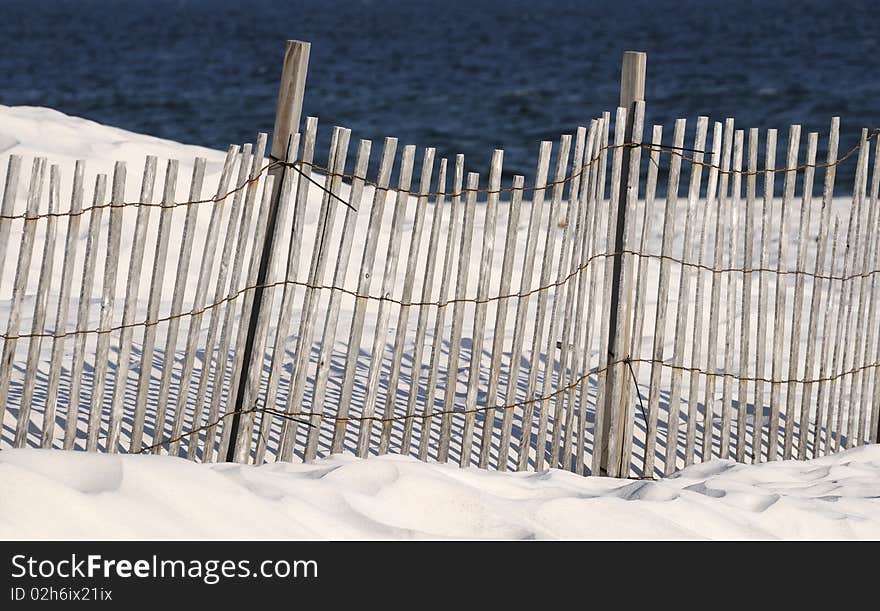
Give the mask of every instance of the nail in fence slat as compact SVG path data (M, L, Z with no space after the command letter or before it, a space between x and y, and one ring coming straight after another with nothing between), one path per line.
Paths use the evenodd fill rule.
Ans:
M808 237L811 220L812 196L814 180L816 155L818 143L818 133L814 132L808 134L807 167L804 172L803 188L797 238L798 252L796 267L798 274L795 279L792 325L790 340L788 378L793 379L798 377L801 366L800 353L801 316L804 305L804 291ZM789 385L786 400L786 425L783 460L792 458L797 394L794 385ZM805 455L809 417L808 403L800 403L800 417L797 422L798 440L798 456ZM812 374L809 367L805 366L803 370L803 378L808 379ZM808 343L813 342L812 329L808 329ZM814 278L812 286L813 291L817 290L818 281Z
M567 274L561 279L566 285L566 292L562 315L563 327L559 348L560 352L560 368L557 387L558 394L551 398L554 403L554 423L549 454L549 466L554 467L559 465L569 469L574 468L570 460L572 443L574 406L571 400L575 395L570 388L574 366L575 354L572 348L573 336L577 327L574 306L582 275L579 271L582 258L583 237L586 233L584 226L586 206L583 201L584 190L581 185L586 183L586 169L584 163L585 153L589 159L591 152L584 149L588 144L588 130L584 127L578 127L575 140L575 150L572 163L572 180L569 188L568 209L566 220L566 231L573 231L568 240L571 245L567 260ZM561 266L559 271L566 270L566 266Z
M541 215L541 209L545 195L545 187L548 175L552 142L543 141L540 148L535 183L529 216L526 245L521 272L511 355L511 366L504 395L504 403L508 406L517 402L519 379L522 366L522 353L530 296L526 294L532 290L532 281ZM502 430L500 439L498 471L506 471L507 467L514 415L512 407L504 410L502 418ZM531 413L528 405L524 409L524 415ZM528 440L521 436L522 444L527 444Z
M528 372L525 399L530 402L525 404L518 458L518 470L527 470L531 444L531 434L535 410L536 386L541 357L541 351L544 332L544 323L547 316L548 288L543 288L536 295L536 307L530 364ZM570 152L571 137L565 134L560 140L553 189L545 238L540 277L538 287L549 287L552 270L555 245L559 228L557 222L564 184L563 182ZM550 348L546 354L546 363L544 369L545 379L550 371L555 348ZM538 454L542 466L543 460L544 448L538 445L536 440L536 455L535 466L537 471L539 463ZM541 417L546 414L547 403L545 399L539 403Z
M213 370L215 377L213 387L213 395L221 395L223 379L217 376L220 359L226 359L227 353L218 351L216 365L213 354L222 315L234 308L232 303L228 303L223 307L216 306L211 308L208 330L206 337L203 364L199 377L196 398L194 406L193 429L197 430L204 425L204 419L207 415L207 422L213 422L218 412L210 410L214 400L206 402L209 379ZM226 284L233 247L236 243L236 235L240 220L244 193L243 188L247 180L252 149L250 144L244 144L239 157L235 191L230 209L224 234L222 251L218 263L218 271L211 304L220 304L226 291ZM200 443L201 433L196 433L184 440L187 446L187 458L193 461Z
M417 265L420 258L420 248L426 210L433 172L435 149L427 148L424 153L419 194L416 205L407 260L407 264L401 300L405 305L411 301ZM388 453L394 422L396 400L403 354L405 346L411 305L400 306L385 399L384 420L381 424L381 433L378 454L382 455ZM432 253L428 250L426 258L432 258Z
M373 196L366 239L363 249L358 279L357 296L349 335L341 397L335 423L331 449L331 453L341 453L344 447L345 436L360 355L360 347L363 334L364 321L369 300L375 258L388 191L389 184L398 142L396 138L385 138L377 183Z
M707 182L705 205L701 207L703 212L697 244L698 265L704 265L706 231L714 210L716 223L714 256L718 258L719 242L719 232L717 227L724 207L720 203L720 198L716 199L718 191L719 171L722 155L722 138L723 130L721 122L715 122L713 127L712 156ZM688 407L688 418L684 459L686 467L694 462L696 450L696 431L700 377L693 372L690 376L687 401ZM702 338L704 319L703 287L705 275L700 267L697 271L695 294L694 317L695 324L691 355L691 363L696 366L701 362ZM702 460L711 453L714 430L714 401L706 401L704 405L704 420L702 440ZM715 288L714 273L710 273L710 291ZM712 330L710 325L707 331L711 336Z
M147 316L142 347L142 353L131 435L129 445L129 452L139 452L142 447L145 417L150 384L152 377L153 359L156 337L156 328L167 259L170 228L172 218L179 164L177 160L169 160L166 169L162 200L162 208L160 214L147 308Z
M237 242L227 296L229 300L239 296L239 291L250 285L241 281L245 255L251 236L250 229L257 206L256 200L260 184L259 178L267 144L267 134L259 132L250 164L250 178L247 185ZM217 366L214 375L216 385L225 384L227 368L242 360L239 350L230 355L230 347L235 324L236 312L250 312L255 290L245 290L241 296L242 308L236 308L237 303L230 302L225 309L220 335ZM202 456L203 463L211 461L215 451L217 428L213 423L219 421L221 396L220 388L215 388L212 393L208 421L209 425L205 432ZM230 379L226 400L227 406L233 399L238 378L233 374ZM247 326L242 318L239 322L239 329L246 331ZM228 427L224 426L224 437L228 440Z
M84 194L83 189L85 162L77 159L75 166L71 194L70 215L68 219L61 282L54 326L54 332L47 385L46 401L43 413L40 448L51 448L53 443L61 373L64 350L66 326L70 304L70 294L79 238L79 228L81 223Z
M125 196L126 166L124 162L115 162L108 228L107 253L104 267L99 327L100 332L97 338L94 373L86 451L97 451L101 428L105 386L109 359L110 332L114 308L122 230L122 218Z
M679 424L681 405L682 368L684 364L685 343L687 335L690 293L691 270L684 266L680 267L673 359L674 368L671 373L671 380L668 421L668 430L665 460L665 474L669 475L676 470L679 439ZM701 187L703 154L696 153L691 168L689 191L686 204L687 208L682 253L682 261L693 260L694 256L692 243L696 202ZM705 146L708 121L707 117L698 117L693 149L702 151ZM717 335L717 327L710 324L710 335ZM732 129L729 129L728 140L732 140ZM715 286L721 284L713 282L713 293L717 290ZM712 307L712 314L717 312L717 308ZM709 354L715 354L712 349Z
M89 224L77 312L76 329L84 329L88 327L92 293L94 285L95 268L100 229L107 182L107 175L99 174L96 178ZM76 442L78 417L81 396L82 374L84 365L87 334L74 335L74 348L71 369L71 380L63 446L65 450L73 449Z
M450 219L447 232L443 269L438 300L438 308L435 321L429 370L425 391L425 402L418 451L418 459L425 461L428 457L428 447L431 437L431 415L433 411L442 350L443 333L448 305L448 296L452 280L453 266L455 259L455 245L458 240L458 220L463 182L464 156L459 154L456 158L453 181L453 194L450 207Z
M0 286L2 286L10 231L12 223L12 218L7 218L13 215L18 188L21 164L22 158L17 155L10 155L8 163L2 201L0 204Z
M783 268L783 244L786 239L786 213L791 204L794 194L800 135L800 125L792 125L790 129L783 195L781 205L778 235L777 260L775 280L775 299L773 333L773 348L771 376L774 381L771 385L768 460L776 460L778 456L778 443L780 420L780 408L782 384L778 381L783 377L782 363L785 329L787 290L782 272ZM787 429L791 430L790 414L786 414ZM784 438L789 439L787 433Z
M34 244L37 220L27 218L24 223L18 258L6 331L6 337L0 362L0 427L3 423L8 401L9 388L20 324L22 303L27 284ZM38 214L45 178L46 158L36 158L33 163L28 192L26 215L31 218Z
M315 378L315 387L312 404L312 413L324 409L324 400L331 367L332 355L335 341L342 294L336 287L344 286L348 270L357 217L361 205L371 149L371 141L361 140L359 147L354 179L352 183L350 201L352 208L347 208L342 233L342 240L333 279L333 286L327 311L319 358ZM304 461L308 462L316 458L321 423L319 419L311 418L304 453Z
M726 232L724 215L731 205L728 195L729 179L729 170L731 166L732 150L735 133L733 118L727 118L725 122L721 155L721 170L716 191L714 182L709 184L713 192L712 206L715 210L715 218L713 254L713 270L721 267L723 251L723 237ZM709 321L707 331L707 371L714 375L716 371L719 331L721 280L714 270L710 275L710 298ZM703 444L704 452L711 451L714 426L714 417L716 405L716 376L708 375L706 379L704 404L707 416L704 432ZM729 453L732 413L722 405L720 424L720 455L725 458Z
M459 252L458 271L455 294L456 301L453 307L452 324L443 408L438 449L438 460L443 463L448 460L452 431L453 410L455 406L465 304L463 300L466 296L469 272L473 233L477 191L479 184L479 176L475 173L468 173L463 224Z
M538 295L538 323L540 329L536 324L535 345L540 351L540 335L543 331L543 314L549 310L550 316L550 323L544 347L545 357L541 395L546 397L552 394L551 389L556 360L556 354L558 339L557 334L566 287L564 283L567 262L566 255L571 237L571 222L566 222L561 241L559 254L556 264L557 272L551 305L547 308L543 307L549 297L547 289ZM558 220L564 187L563 183L554 186L550 217L548 223L547 244L549 248L545 248L541 287L548 286L551 281L553 249L558 237ZM541 400L536 439L535 471L542 471L544 466L550 407L556 403L551 399ZM557 167L557 180L564 180L566 168L568 167L571 147L571 136L565 135L561 137ZM533 366L530 371L529 390L529 398L533 397L531 378L537 379L538 367L540 353L533 351ZM554 428L559 425L558 415L554 408ZM544 282L544 268L548 273ZM526 426L530 427L531 419Z
M834 300L834 280L831 279L837 266L837 255L840 238L840 230L839 217L835 216L831 256L829 260L829 278L826 285L826 291L828 295L828 303L825 309L820 353L819 374L820 382L818 383L814 442L814 457L819 456L819 447L823 445L823 455L827 453L831 442L831 423L832 413L830 409L826 417L825 399L830 383L824 380L831 365L828 360L831 342L832 314L841 308L840 299ZM825 430L824 444L820 444L823 425Z
M33 308L31 331L34 336L29 339L24 381L14 440L15 447L25 447L27 443L27 436L30 426L30 415L37 373L45 328L48 296L52 277L55 245L57 230L57 217L52 215L58 212L60 196L60 170L58 165L51 165L50 172L48 202L48 211L50 215L47 220L37 292Z
M173 420L171 440L169 444L169 455L178 456L181 440L178 439L183 431L189 400L189 387L193 375L195 355L201 333L201 323L216 252L219 232L234 167L235 159L238 155L239 147L232 144L227 153L217 190L211 206L211 214L205 238L204 248L194 295L180 377L180 383ZM198 403L194 408L193 423L198 422ZM207 359L211 347L207 346L205 353ZM207 375L206 369L203 365L202 376Z
M669 289L670 262L668 258L671 254L673 233L675 228L675 218L679 199L678 192L682 157L677 155L671 155L662 234L661 258L654 330L654 340L650 379L648 409L648 422L645 446L646 450L643 472L644 476L652 476L654 472L655 453L657 448L660 388L665 337L667 304ZM681 149L684 143L685 119L678 119L675 123L673 138L673 147Z
M401 454L409 454L411 449L416 410L420 386L422 364L426 340L428 318L431 307L425 304L431 299L437 260L437 253L445 199L447 161L444 157L440 162L436 197L432 217L429 244L421 296L422 303L419 307L415 341L413 351L413 368L407 396L407 406L401 448Z
M358 434L357 453L359 457L367 456L370 448L373 424L371 418L375 413L380 377L388 332L389 303L380 300L369 365L368 381L365 390L366 396L362 414L365 419L361 421ZM406 145L403 150L396 202L393 210L389 241L386 254L381 293L382 297L391 297L394 291L402 237L402 228L411 184L415 150L415 145Z
M764 399L764 383L766 354L768 291L766 277L768 272L762 271L759 275L759 287L757 312L756 363L755 375L757 379L755 385L753 442L753 462L760 462L762 450ZM764 192L762 212L761 235L759 245L761 270L769 269L769 252L768 235L771 229L770 223L773 214L774 198L776 142L777 131L771 128L767 133L764 178Z
M120 433L131 356L133 329L132 325L137 311L138 294L143 264L146 235L150 212L150 206L138 206L134 235L131 244L130 257L122 321L123 328L120 333L117 367L108 430L107 448L110 453L117 453ZM152 203L157 166L157 157L147 155L142 178L142 186L139 202L145 204ZM141 360L142 369L149 358L142 353Z
M476 417L477 397L480 385L480 374L488 304L484 301L488 296L496 229L498 203L503 161L503 151L496 149L493 154L490 167L489 182L489 193L486 206L482 240L482 248L476 298L482 302L476 304L472 336L471 360L465 404L466 412L461 444L460 467L470 466ZM483 416L487 419L491 418L490 411L484 411ZM492 432L491 427L485 434L491 438Z
M733 418L733 399L736 365L736 318L738 293L736 284L737 280L736 274L728 272L727 277L727 300L724 366L725 375L722 382L722 414L726 414L726 422L730 423L726 432L726 437L728 444L731 437L730 428ZM727 266L732 269L736 263L741 232L740 212L742 188L742 171L744 148L744 130L736 130L734 136L732 194L730 204L726 206L725 219L728 229L726 233L728 245ZM739 412L737 416L737 427L736 436L738 449L745 450L745 410L738 410L743 416L743 425L740 426ZM708 440L712 439L712 428L708 432ZM724 232L716 228L716 235ZM702 460L706 460L705 453Z
M176 355L176 347L183 301L186 286L199 205L187 206L179 251L174 289L169 315L170 319L167 327L162 372L158 395L152 442L154 455L162 450L160 443L165 441L165 423L172 376ZM206 164L205 158L195 158L188 201L200 200L201 196ZM181 393L184 381L181 380Z

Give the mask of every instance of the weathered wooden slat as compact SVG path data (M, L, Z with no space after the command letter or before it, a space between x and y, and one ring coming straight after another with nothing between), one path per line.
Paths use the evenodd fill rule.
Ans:
M106 259L104 265L98 336L95 357L94 373L86 449L93 452L98 450L98 443L102 426L102 417L104 402L104 392L109 361L110 332L113 318L122 232L122 217L125 198L126 166L124 162L116 162L114 168L112 190L110 205Z
M759 274L759 287L757 313L756 360L755 375L757 379L755 386L753 448L753 462L760 462L762 452L764 397L764 382L766 359L768 304L767 272L763 271ZM762 270L769 270L769 236L774 203L776 141L777 133L775 129L770 129L767 133L765 157L764 184L761 237L759 242L760 266Z
M361 423L358 434L357 455L364 458L369 453L373 423L371 418L375 415L379 384L388 331L389 303L385 301L380 301L377 315L377 319L369 364L369 371ZM403 150L396 202L393 210L389 241L385 259L381 295L391 296L395 288L399 255L402 239L402 230L411 183L415 151L415 145L406 145Z
M421 174L420 186L412 228L405 275L401 298L402 304L399 310L388 380L378 453L383 456L389 450L395 418L395 408L403 354L406 342L410 311L416 271L420 258L421 239L433 172L435 149L427 148L424 153ZM427 258L432 258L432 253L427 251Z
M18 155L10 155L8 162L2 201L0 205L0 286L2 286L10 231L12 223L11 217L14 212L19 180L22 158Z
M131 246L121 330L120 334L117 367L108 428L107 449L110 453L116 453L118 449L122 418L131 357L134 318L137 312L138 295L143 264L146 236L151 206L139 206ZM152 204L153 193L158 161L155 156L146 156L139 202L143 204ZM144 367L145 355L141 355L141 367Z
M518 458L518 470L527 470L531 445L531 438L536 402L540 408L539 418L545 415L548 408L548 401L536 401L536 385L540 366L542 346L547 351L544 337L548 306L549 292L556 243L558 239L558 218L564 184L564 178L570 153L571 143L571 135L563 135L560 139L553 189L546 230L536 304L530 364L527 377L526 392L526 402L523 412L522 430ZM552 346L546 353L544 376L551 375L555 351L555 341L550 339ZM539 444L536 437L536 450L535 469L539 470L539 454L540 456L540 468L543 468L545 448ZM555 287L553 294L557 296L561 287ZM546 425L543 436L546 438Z
M476 419L477 397L480 385L480 374L487 314L489 290L496 229L498 203L503 161L503 151L496 149L493 154L490 166L489 183L489 192L485 209L485 213L477 290L477 300L472 335L471 359L465 403L465 420L461 443L460 466L465 467L470 465ZM487 411L483 411L484 418L489 419L492 415ZM491 438L492 432L491 427L485 434Z
M194 294L180 376L180 384L173 419L171 438L168 449L170 455L177 456L180 450L189 400L189 389L193 375L196 352L201 334L201 325L210 281L216 256L220 228L236 159L240 150L237 145L231 145L228 150L215 196L211 205L211 214L205 236L204 249L199 268L199 272ZM199 408L197 403L193 409L193 429L198 419L197 412ZM207 368L203 366L202 377L207 375ZM210 346L206 346L206 363Z
M823 455L828 453L831 444L832 424L832 410L829 409L826 416L826 397L830 385L828 381L819 381L817 390L816 427L814 438L814 457L818 456L821 445ZM828 362L830 347L836 336L832 337L832 314L840 312L842 305L840 298L835 301L833 289L835 281L829 278L826 287L828 295L828 303L825 308L825 315L823 323L823 331L820 350L819 379L824 380L833 365ZM833 276L838 265L837 255L840 238L840 227L839 218L835 214L833 237L829 262L829 276ZM824 443L820 443L823 424L825 430ZM841 260L840 264L841 268L843 264Z
M680 266L674 346L669 405L668 429L664 471L667 476L677 469L677 464L679 437L679 423L681 407L682 381L687 334L690 295L691 271L686 265ZM682 261L694 260L693 246L693 234L696 203L702 178L703 153L694 153L694 161L691 165L691 170L688 197L686 203L686 214L682 252ZM700 116L697 122L694 144L694 149L700 151L704 150L708 123L708 117ZM710 335L717 335L717 329L710 324ZM720 287L720 283L713 282L713 292L717 291L715 284ZM727 139L732 140L731 128Z
M874 438L877 428L877 417L880 406L876 400L871 403L871 421L867 420L869 389L869 382L873 381L874 387L878 389L878 382L876 377L877 367L862 372L860 395L863 407L860 415L859 426L859 439L862 443L867 440L872 443L876 442ZM873 249L868 261L876 261L880 252L880 245L878 241L880 237L880 209L878 209L878 199L880 199L880 139L878 139L875 152L870 204L875 216L875 223L873 227ZM876 289L878 285L876 274L872 274L870 278L869 300L870 306L868 314L869 328L867 340L864 347L862 366L867 366L876 341L877 335L878 318L876 312L876 305L878 298ZM870 426L869 430L865 430L866 426Z
M142 352L132 429L129 444L129 452L141 451L149 388L152 377L153 359L156 337L156 327L166 267L171 224L179 165L178 160L169 160L166 168L162 200L162 208L160 212L157 237L147 307L147 314L142 347Z
M220 417L221 389L225 384L227 369L236 362L236 357L241 360L239 350L230 360L230 345L234 331L236 312L246 313L250 312L254 294L254 290L246 290L247 277L243 283L241 280L245 256L252 236L250 228L258 206L256 201L267 142L267 133L259 133L253 150L241 219L227 296L230 302L225 309L219 340L218 359L214 375L215 387L212 392L202 455L203 462L209 462L213 459L217 438L217 429L220 425L225 432L228 428ZM231 376L227 395L227 405L236 395L238 377ZM237 309L231 301L241 295L242 308ZM246 333L246 326L243 317L239 323L239 329Z
M366 241L364 242L358 279L357 298L350 328L341 396L335 424L331 448L331 453L340 453L343 449L356 376L358 367L360 347L363 334L364 320L368 304L373 275L373 270L381 225L388 193L388 187L397 147L397 138L385 138L377 185L374 190Z
M728 414L727 421L733 422L733 394L735 378L736 351L735 346L736 337L737 287L737 274L727 273L727 303L725 336L724 369L725 374L722 381L722 414ZM740 212L742 189L742 172L744 148L744 130L736 130L734 135L732 177L732 197L726 211L725 219L728 229L727 267L733 269L738 256L738 247L741 234ZM739 414L737 414L737 448L741 447L745 450L745 426L739 427ZM708 433L710 441L712 437L712 428ZM727 435L728 443L731 436L729 429ZM711 445L709 454L711 458ZM707 458L704 453L703 460Z
M472 245L477 191L479 184L479 175L472 172L468 173L463 224L459 249L459 259L452 322L449 353L438 449L438 460L443 463L448 460L452 431L453 411L455 406L464 317L465 303Z
M406 416L401 446L401 454L409 454L411 449L416 410L420 385L422 364L426 342L427 326L430 308L425 304L431 300L437 261L437 252L446 194L447 161L444 157L440 162L437 186L437 190L432 217L428 250L429 256L426 257L425 272L422 286L421 301L416 328L416 334L413 352L413 366L407 399Z
M176 347L189 268L199 205L189 205L186 209L186 215L178 253L174 290L169 314L170 318L167 330L163 360L152 439L152 453L159 454L165 439L165 427L172 375L176 358ZM206 163L205 158L195 158L188 201L196 201L201 199Z
M15 447L21 448L27 446L27 437L30 427L30 415L39 364L45 329L48 295L52 278L55 246L60 195L60 167L52 164L50 171L48 198L48 217L46 223L46 231L41 260L37 291L33 306L33 315L31 327L32 336L29 340L25 369L25 375L14 440Z
M715 215L716 225L720 222L719 217L728 206L722 205L721 198L717 196L722 153L722 140L723 128L721 122L715 122L713 128L712 157L707 180L706 198L701 217L699 236L697 242L698 265L704 265L706 233L713 210ZM696 431L700 377L695 373L690 374L687 402L688 406L688 417L684 458L685 467L691 464L695 461L696 445ZM695 323L691 354L691 364L698 367L702 359L701 355L704 319L703 287L705 273L698 267L695 290L694 317ZM710 456L714 431L714 402L704 403L703 434L702 442L704 447L702 460L705 460L706 448ZM715 274L710 273L711 289L715 286L714 278ZM714 256L723 245L716 244ZM719 233L716 227L715 235L717 244ZM711 334L711 326L706 331Z
M557 164L556 179L557 183L554 187L543 262L542 266L541 287L548 287L551 282L555 243L560 240L559 254L556 260L556 271L552 299L547 307L549 289L544 289L539 293L536 326L533 344L533 365L529 372L528 398L534 398L532 379L537 380L542 342L545 356L541 396L546 397L539 402L538 426L536 436L535 471L543 471L546 454L546 444L549 421L549 413L554 403L550 397L555 366L559 326L566 288L563 283L567 264L566 256L571 238L570 222L566 222L561 241L558 235L559 226L558 221L564 187L565 170L568 166L571 149L571 135L564 135L560 140ZM549 311L549 327L546 339L542 338L544 318ZM532 419L530 418L523 423L524 433L530 433ZM558 414L554 413L554 427L559 426ZM524 434L524 439L528 438L529 434Z
M37 220L33 218L38 214L45 180L46 158L35 158L33 163L27 198L26 218L23 227L13 288L2 356L0 362L0 427L3 424L8 401L9 389L20 325L22 303L26 289L34 246Z
M511 355L511 366L504 395L505 406L517 403L519 378L522 367L522 354L526 322L530 299L529 293L532 289L532 280L541 216L541 209L545 196L545 187L548 175L552 142L543 141L540 148L535 183L530 211L526 245L521 272ZM514 414L513 408L506 408L503 413L499 452L498 471L506 471L507 467ZM523 440L521 445L528 444L528 440Z
M450 208L450 219L447 232L444 261L438 300L438 305L433 334L429 371L425 391L425 402L419 441L418 458L423 461L427 460L431 433L432 416L433 411L442 350L443 333L449 301L448 297L453 277L453 265L456 258L455 245L458 241L458 218L462 200L461 195L463 183L464 157L459 154L456 158L453 181L453 192Z
M54 326L54 333L47 384L46 401L43 413L40 448L49 448L53 447L60 381L68 315L70 304L70 294L79 241L79 230L81 222L84 197L83 185L85 166L85 161L77 160L75 165L71 193L71 201L67 223L62 274Z
M818 143L818 133L812 131L808 136L806 167L804 171L803 188L798 226L797 242L798 252L797 258L792 320L792 328L790 336L788 378L793 379L799 377L802 368L804 377L810 377L809 367L801 367L800 354L801 316L804 305L804 290L809 227L811 223L812 193L814 181L816 154ZM808 404L801 403L799 418L795 422L797 392L795 384L789 383L786 401L786 425L784 442L783 459L787 460L792 457L794 428L797 424L798 432L798 454L803 453L805 458L809 413ZM813 290L816 290L818 282L814 279Z
M643 472L644 476L653 476L658 433L660 383L663 367L663 362L670 269L669 259L671 255L672 243L679 197L678 192L682 160L681 156L672 154L670 161L662 234L661 257L654 332L648 406L648 422L645 446L645 461ZM673 137L673 147L680 149L684 146L685 119L678 119L675 123Z
M334 273L333 282L328 305L316 374L311 413L317 415L318 410L323 413L327 385L331 368L331 360L336 337L342 294L338 287L344 286L349 266L352 245L358 212L361 208L365 181L369 163L371 142L367 140L360 141L354 177L352 182L350 200L351 207L347 208L342 231L342 239ZM321 421L313 416L310 422L304 454L304 461L310 461L316 458Z
M229 294L226 285L238 229L241 224L242 201L250 167L252 148L247 142L242 148L238 161L237 175L233 197L224 234L222 251L218 263L218 271L214 289L204 353L203 365L198 382L193 421L193 429L197 431L207 423L213 422L217 416L217 412L212 412L213 398L207 402L208 386L212 371L214 371L213 394L221 394L224 380L216 375L222 360L227 360L227 352L218 352L216 363L213 355L221 320L225 313L234 309L231 303L220 306L224 296ZM187 447L187 458L193 460L201 443L201 432L196 432L183 440ZM230 288L236 286L231 283Z
M76 328L79 332L88 328L92 293L93 290L100 228L106 194L107 176L100 173L96 178L89 224L77 312ZM74 449L77 433L78 416L81 400L82 371L84 366L86 342L88 337L87 333L80 333L74 336L74 348L71 369L71 380L63 446L65 450Z
M778 442L780 422L780 408L782 385L781 380L784 375L782 371L782 363L785 332L787 290L783 274L783 245L786 241L786 212L791 207L795 189L796 171L800 140L800 125L791 125L789 134L785 178L779 220L776 272L774 282L775 297L772 350L770 410L770 418L768 434L768 460L776 460L778 456ZM786 420L789 424L788 429L794 428L790 422L790 415L786 413Z

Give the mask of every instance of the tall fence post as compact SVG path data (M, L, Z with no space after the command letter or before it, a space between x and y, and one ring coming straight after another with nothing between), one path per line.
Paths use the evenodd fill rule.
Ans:
M626 372L624 363L613 364L620 355L616 355L618 306L621 298L622 286L622 252L624 244L624 233L627 210L627 178L630 172L631 148L624 148L623 152L617 211L614 253L612 257L612 280L608 310L609 328L607 348L609 368L607 373L603 404L596 409L603 409L601 473L616 476L620 467L620 450L624 444L618 442L612 446L616 448L615 456L609 456L610 434L613 415L612 410L618 409L626 402ZM636 102L644 100L647 54L643 52L625 51L623 57L620 84L620 99L619 106L626 109L625 143L631 142L633 133L633 120ZM621 396L625 399L618 405L613 405L614 385L622 385ZM621 425L617 427L618 434L626 429L625 423L626 411L617 415L616 421Z
M299 131L311 43L295 40L287 40L272 137L271 160L286 160L290 138ZM262 306L263 296L273 244L281 192L284 167L279 165L270 170L269 176L274 176L273 189L264 240L262 248L252 308L249 316L247 338L244 346L243 364L238 382L226 460L232 463L235 459L242 414L245 390L250 373L250 364L254 346L258 318Z

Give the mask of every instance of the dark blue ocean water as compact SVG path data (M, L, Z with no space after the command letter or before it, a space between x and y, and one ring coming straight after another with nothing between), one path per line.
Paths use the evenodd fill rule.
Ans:
M736 117L738 127L780 128L781 138L792 121L825 134L831 115L842 116L841 149L857 141L860 128L880 125L880 3L868 1L630 1L450 0L443 2L391 0L246 0L4 0L0 9L0 104L45 106L139 132L214 147L251 140L258 130L271 130L284 41L293 37L313 42L304 113L320 116L323 125L336 124L353 128L353 138L399 137L402 143L437 146L440 156L463 152L470 170L486 171L492 148L504 148L506 170L531 176L539 140L558 136L617 104L620 55L627 49L648 51L647 120L670 126L674 117ZM851 181L851 166L840 178Z

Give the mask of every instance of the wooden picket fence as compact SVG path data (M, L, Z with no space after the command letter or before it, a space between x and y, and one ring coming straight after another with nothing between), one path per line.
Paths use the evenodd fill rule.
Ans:
M353 148L350 129L335 127L325 156L317 155L318 119L312 118L269 156L265 133L252 144L230 147L222 165L168 160L158 194L159 159L146 157L138 197L131 197L125 162L116 163L112 176L88 174L88 164L78 161L71 177L42 157L33 160L28 181L23 158L9 156L0 215L0 316L7 316L0 371L1 446L165 453L208 462L230 458L243 462L310 460L345 451L361 456L394 453L501 470L563 468L579 473L648 478L716 457L747 461L808 458L878 440L880 339L877 328L880 140L870 160L874 131L840 154L838 118L832 119L823 162L818 161L819 135L790 127L780 164L776 130L744 130L700 116L687 143L685 119L674 122L671 139L658 125L645 137L644 102L636 101L539 147L535 176L503 178L503 151L494 151L487 180L466 169L464 157L436 159L436 152L384 139L375 176L370 176L372 143L363 139ZM851 196L834 197L836 167L850 159L857 167ZM202 193L212 171L217 175L213 196Z

